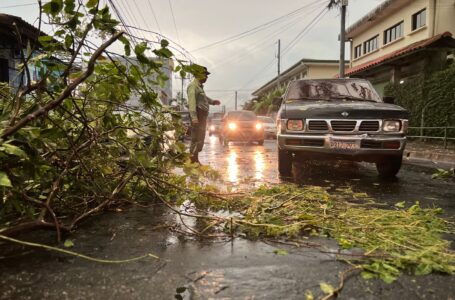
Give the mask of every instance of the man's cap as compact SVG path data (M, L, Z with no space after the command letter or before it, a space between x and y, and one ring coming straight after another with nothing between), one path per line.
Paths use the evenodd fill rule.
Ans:
M203 67L206 75L207 75L211 74L206 67Z
M192 71L193 75L201 75L203 74L208 75L212 73L208 72L207 68L203 66L197 64L193 64L190 66Z

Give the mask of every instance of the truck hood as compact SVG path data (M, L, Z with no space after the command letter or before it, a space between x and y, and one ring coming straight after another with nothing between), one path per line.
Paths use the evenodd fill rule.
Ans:
M403 108L397 105L376 102L356 101L306 101L297 101L284 103L281 112L281 118L286 119L293 118L302 119L306 118L325 119L385 119L389 118L404 119L408 119L408 112ZM347 112L348 116L342 116L342 112Z

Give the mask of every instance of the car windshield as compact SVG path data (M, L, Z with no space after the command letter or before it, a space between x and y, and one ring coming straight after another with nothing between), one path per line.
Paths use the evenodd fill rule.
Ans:
M343 100L366 101L382 102L379 96L371 85L367 81L359 80L301 80L299 81L295 81L290 83L286 97L286 101L293 100Z
M250 111L234 111L228 113L228 118L230 119L234 119L240 121L253 121L257 120L256 114Z
M273 119L269 117L258 117L262 122L267 123L273 123L271 124L275 123Z

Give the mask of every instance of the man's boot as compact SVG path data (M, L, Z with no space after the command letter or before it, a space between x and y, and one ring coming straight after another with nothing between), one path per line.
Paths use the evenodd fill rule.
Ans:
M198 157L198 152L195 152L197 153L191 155L190 159L191 163L196 163L200 164Z

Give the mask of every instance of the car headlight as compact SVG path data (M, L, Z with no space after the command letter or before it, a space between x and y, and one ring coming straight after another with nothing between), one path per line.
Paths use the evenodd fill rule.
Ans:
M392 120L385 120L383 123L383 131L386 132L399 132L401 128L401 123L400 121Z
M263 129L262 128L262 124L261 123L257 123L255 126L257 130Z
M304 129L303 120L293 120L291 119L287 121L287 130L294 131L302 131Z
M213 125L211 125L210 128L211 131L214 131L215 130L215 126Z
M230 130L235 130L237 127L236 123L230 123L229 122L228 127Z

